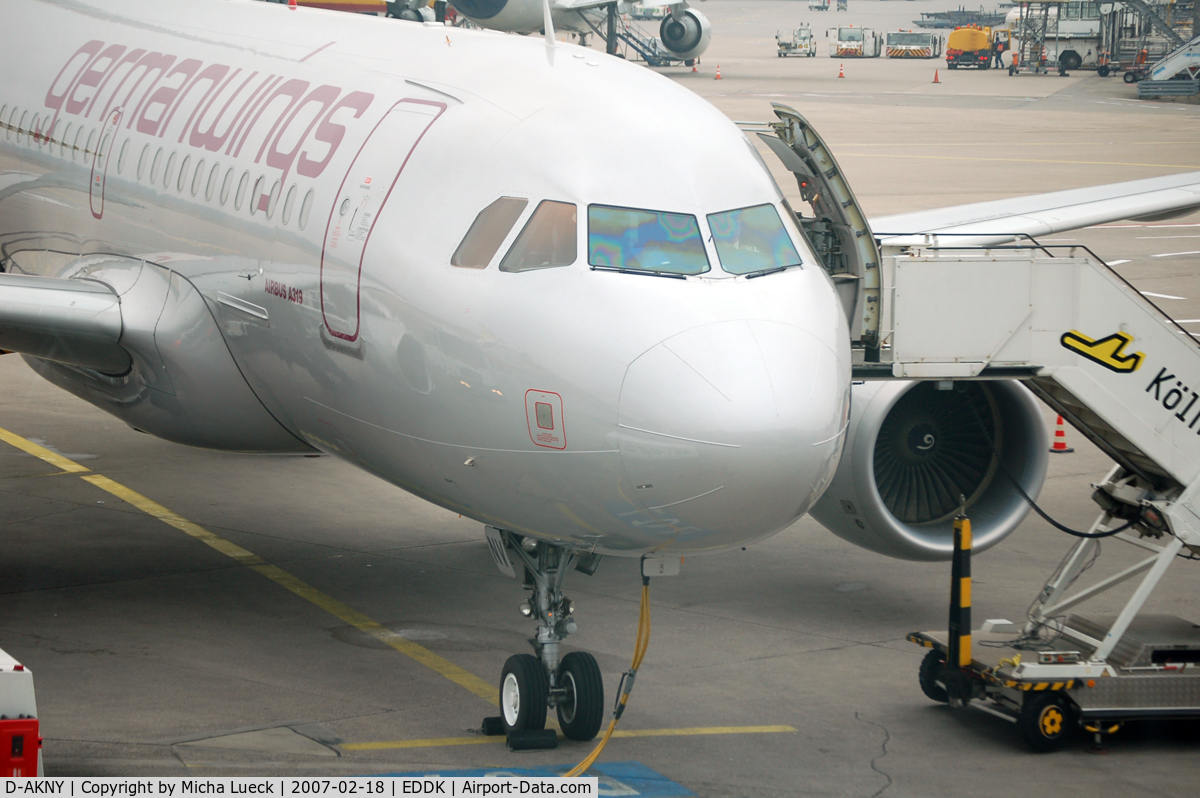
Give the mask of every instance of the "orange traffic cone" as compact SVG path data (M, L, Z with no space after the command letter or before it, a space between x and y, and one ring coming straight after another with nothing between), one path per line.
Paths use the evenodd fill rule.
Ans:
M938 71L935 67L935 75L933 80L932 83L936 84L940 83Z
M721 80L722 78L719 65L718 65L716 69L716 73L714 79L717 80Z
M844 70L844 66L843 64L839 64L839 73L837 77L840 79L845 78Z
M296 10L297 6L297 4L296 0L289 0L288 5L289 9L292 10Z
M1051 453L1069 453L1074 452L1074 449L1066 445L1065 436L1064 421L1062 416L1058 414L1053 444L1050 450Z

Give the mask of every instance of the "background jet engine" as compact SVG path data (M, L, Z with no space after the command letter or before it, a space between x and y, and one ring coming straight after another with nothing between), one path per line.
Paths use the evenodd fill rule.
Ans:
M690 59L698 57L707 49L712 33L710 24L704 15L694 9L688 8L664 18L660 26L659 39L661 45L682 59Z
M851 415L844 452L833 482L810 512L817 521L840 537L859 546L900 559L932 561L950 559L952 547L952 523L963 495L972 524L975 551L987 549L1011 533L1030 510L1004 472L996 451L1030 497L1037 497L1047 471L1048 437L1038 404L1029 391L1015 381L955 382L950 390L939 390L936 382L880 381L854 384Z

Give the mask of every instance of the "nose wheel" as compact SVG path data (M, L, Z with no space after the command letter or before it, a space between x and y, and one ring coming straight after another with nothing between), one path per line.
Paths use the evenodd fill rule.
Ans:
M561 588L566 572L573 568L591 575L600 560L599 556L572 552L562 547L489 528L488 535L491 552L500 570L510 576L517 576L512 556L523 571L525 586L532 589L531 597L520 605L522 614L537 621L537 633L530 641L535 653L509 656L502 671L499 692L501 730L512 739L511 734L544 729L549 708L554 708L563 734L570 740L589 741L598 734L604 716L604 692L602 676L596 658L589 653L574 651L560 657L560 644L577 629L573 618L574 602L562 595Z

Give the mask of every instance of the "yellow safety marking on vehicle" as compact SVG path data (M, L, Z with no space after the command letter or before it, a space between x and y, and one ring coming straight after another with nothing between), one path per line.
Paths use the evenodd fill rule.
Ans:
M90 469L63 456L4 429L0 428L0 440L5 442L58 468L65 472L72 473L88 472Z
M100 474L88 473L81 478L153 517L208 545L215 550L252 569L302 598L461 686L492 704L498 706L498 691L496 687L429 650L389 630L384 626L247 550L186 519L152 500ZM66 470L90 472L87 468L9 432L0 429L0 439Z
M787 725L768 725L766 726L746 726L702 727L632 730L617 730L612 733L612 738L630 738L743 734L791 733L798 731L794 727ZM386 750L503 743L507 739L503 736L484 737L479 735L470 737L441 738L414 740L385 741L344 744L337 746L343 750L360 751Z
M1133 341L1133 337L1123 332L1118 332L1099 339L1093 339L1078 331L1073 330L1062 334L1060 341L1062 346L1112 371L1119 373L1132 373L1139 368L1145 357L1144 352L1124 353L1124 348Z

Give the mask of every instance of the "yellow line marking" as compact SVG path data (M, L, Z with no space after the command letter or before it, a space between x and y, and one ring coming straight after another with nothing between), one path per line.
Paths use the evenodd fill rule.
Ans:
M0 439L16 448L24 451L66 472L88 472L90 469L48 449L32 442L0 427Z
M618 730L613 733L613 738L669 737L676 736L695 736L739 734L792 733L798 731L793 727L788 725L699 727L666 729ZM389 741L344 744L337 746L344 750L360 751L402 749L465 745L496 744L505 742L505 738L501 736L490 737L474 736L415 740Z
M160 504L100 474L87 473L82 479L124 501L145 513L179 530L264 576L302 598L461 686L492 704L498 706L498 691L496 687L431 651L389 630L384 626L247 550L186 519ZM1 428L0 439L69 472L91 472L88 468Z
M496 687L427 649L402 637L375 621L247 550L178 515L165 507L106 477L99 475L89 475L82 478L150 515L186 533L225 555L252 569L302 598L461 686L494 705L498 705L498 691Z

